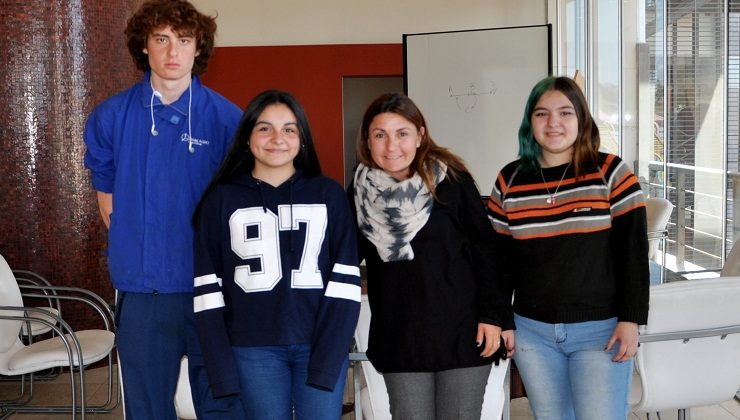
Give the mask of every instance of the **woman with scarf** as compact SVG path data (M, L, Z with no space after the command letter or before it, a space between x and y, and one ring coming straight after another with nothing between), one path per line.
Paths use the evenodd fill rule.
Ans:
M372 314L367 355L377 370L383 374L389 394L391 413L395 419L479 419L491 364L506 348L499 351L502 329L510 325L510 308L504 301L495 277L497 271L493 266L494 234L478 190L469 172L460 158L434 142L430 136L423 115L409 98L400 94L385 94L376 99L366 111L362 123L358 151L359 164L349 193L356 212L359 231L360 259L364 258L367 266L368 294Z

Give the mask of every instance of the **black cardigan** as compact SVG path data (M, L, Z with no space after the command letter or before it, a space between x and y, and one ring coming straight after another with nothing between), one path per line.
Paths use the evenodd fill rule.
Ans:
M470 174L460 174L456 182L448 177L437 186L437 197L428 221L411 242L415 257L410 261L382 262L374 245L359 232L360 257L365 259L367 267L369 301L372 313L367 356L377 370L384 373L401 372L431 372L490 364L492 359L479 357L482 348L476 345L477 326L479 322L500 325L510 311L510 306L503 303L503 292L496 278L493 254L496 250L494 232L485 212L485 206ZM350 202L354 205L353 186L349 187Z

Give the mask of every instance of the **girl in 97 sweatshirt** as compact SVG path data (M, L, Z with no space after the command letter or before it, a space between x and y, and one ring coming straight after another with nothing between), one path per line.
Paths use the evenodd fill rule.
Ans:
M289 418L294 410L298 418L339 419L350 343L359 313L360 287L355 230L347 197L339 184L321 174L306 116L298 102L289 93L269 90L257 96L247 107L232 148L196 210L195 277L194 307L196 324L214 397L239 393L248 418Z

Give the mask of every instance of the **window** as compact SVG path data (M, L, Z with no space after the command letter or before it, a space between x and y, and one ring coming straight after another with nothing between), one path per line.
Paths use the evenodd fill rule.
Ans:
M640 0L633 2L614 0L552 0L549 5L555 5L559 40L557 54L558 74L571 76L579 69L586 77L586 93L594 116L601 130L603 150L619 154L628 162L633 162L647 194L651 196L665 196L676 205L669 227L670 231L665 251L674 269L682 271L698 268L720 268L735 237L740 237L732 223L740 217L740 206L734 206L735 200L740 200L740 188L733 189L733 182L740 182L738 159L740 111L740 0Z

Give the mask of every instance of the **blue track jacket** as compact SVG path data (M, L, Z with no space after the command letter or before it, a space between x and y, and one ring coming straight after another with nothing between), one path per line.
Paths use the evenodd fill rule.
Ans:
M108 264L114 287L120 291L149 293L153 292L170 293L193 292L193 239L192 214L205 189L225 155L242 114L240 109L220 95L202 85L197 75L192 78L192 102L187 89L175 103L164 105L152 92L149 71L143 81L103 102L90 115L84 131L84 138L87 148L84 158L85 166L91 171L92 183L96 191L113 193L113 212L109 231ZM188 151L190 133L193 152ZM152 135L153 124L158 135Z

